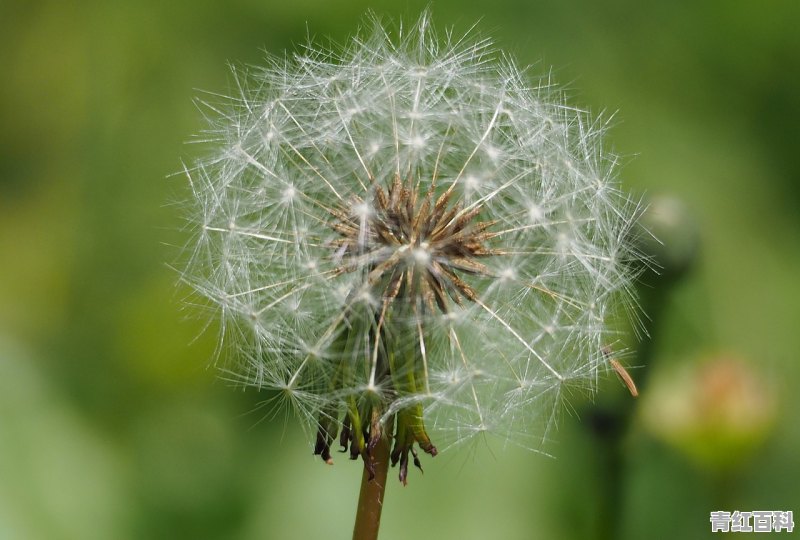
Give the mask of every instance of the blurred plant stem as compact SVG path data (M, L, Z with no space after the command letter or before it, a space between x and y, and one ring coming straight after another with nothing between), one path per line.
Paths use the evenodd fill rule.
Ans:
M680 201L671 197L660 197L652 200L639 220L640 229L632 240L650 263L643 269L639 282L639 299L644 316L642 325L646 338L638 341L632 363L643 368L635 371L634 378L640 394L645 389L648 375L652 368L660 325L673 288L687 273L696 258L698 239L697 229L689 213ZM595 405L588 416L599 470L597 476L600 482L599 513L596 532L597 540L615 540L622 537L622 518L624 514L624 487L627 468L625 442L636 407L627 392L620 389L607 399Z
M390 459L390 441L388 436L382 436L372 452L370 458L374 467L373 473L374 477L370 478L370 471L366 463L362 475L362 479L353 535L353 540L374 540L378 538L379 529Z

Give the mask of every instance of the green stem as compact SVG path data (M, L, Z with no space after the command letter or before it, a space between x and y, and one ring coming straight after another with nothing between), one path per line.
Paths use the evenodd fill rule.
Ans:
M623 503L623 487L625 462L621 446L621 440L616 437L601 445L599 460L601 469L600 474L602 490L600 494L597 530L597 540L613 540L621 537L621 523Z
M362 479L353 535L353 540L376 540L378 536L382 508L389 467L390 451L390 443L389 438L385 433L372 451L368 459L372 459L374 466L374 477L370 480L370 475L366 463L362 475Z

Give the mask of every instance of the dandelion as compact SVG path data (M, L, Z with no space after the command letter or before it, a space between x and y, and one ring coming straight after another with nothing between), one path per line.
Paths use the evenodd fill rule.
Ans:
M620 305L631 306L629 259L635 256L626 242L636 211L614 178L614 159L600 146L605 124L568 105L547 79L531 83L511 60L496 54L487 39L434 35L426 13L413 27L392 33L376 22L337 52L311 46L292 58L269 58L267 67L235 73L236 97L203 101L210 123L207 140L214 143L215 153L186 171L195 201L196 238L185 277L219 314L221 347L229 353L228 373L242 384L275 391L276 406L290 406L310 432L315 454L330 463L337 444L353 459L363 459L367 484L385 484L387 460L398 467L400 481L407 483L409 462L422 468L418 450L434 456L442 449L491 435L536 449L546 440L566 393L591 390L599 373L609 370L603 347L618 340L618 330L608 323Z

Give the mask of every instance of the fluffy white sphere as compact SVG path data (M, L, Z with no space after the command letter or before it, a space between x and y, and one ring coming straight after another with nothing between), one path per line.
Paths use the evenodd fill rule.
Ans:
M391 33L377 23L337 52L311 47L291 58L269 58L267 67L236 74L240 95L208 105L214 154L187 170L193 193L196 230L185 277L220 313L222 343L232 361L227 369L238 382L275 391L315 430L324 416L337 430L349 411L372 402L384 423L405 408L420 405L433 439L448 445L488 432L533 447L546 435L567 389L592 389L599 370L607 369L602 347L619 339L608 321L619 301L631 305L629 260L634 256L626 240L637 209L619 189L613 173L614 157L605 154L600 141L604 125L565 103L547 79L531 83L509 59L495 54L488 40L435 36L425 15L414 26ZM446 193L438 223L429 214ZM409 362L386 360L396 350ZM415 380L411 386L397 381L408 374Z

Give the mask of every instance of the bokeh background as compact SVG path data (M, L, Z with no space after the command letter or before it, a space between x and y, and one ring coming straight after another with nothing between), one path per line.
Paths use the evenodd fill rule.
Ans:
M295 425L262 406L268 395L228 387L210 364L215 337L180 299L186 296L169 265L186 239L179 202L187 193L180 160L192 161L205 150L187 143L204 125L192 101L200 89L228 93L233 83L226 62L259 64L265 51L297 50L309 35L342 41L353 32L368 7L385 16L415 18L426 5L420 2L337 3L319 0L67 1L5 1L0 4L0 539L236 539L349 538L361 469L341 457L333 467L323 466ZM658 2L573 0L465 2L438 0L432 6L435 26L465 31L474 23L537 75L549 71L566 87L572 104L595 111L617 112L607 142L624 158L620 174L628 189L653 200L665 243L693 261L668 278L662 293L644 290L654 339L624 359L644 388L636 401L613 378L599 400L610 416L579 400L565 410L560 429L546 449L555 460L519 449L480 445L426 460L424 476L413 472L406 488L394 482L388 488L382 533L385 539L708 538L710 510L793 510L800 524L800 202L800 2L735 0Z

